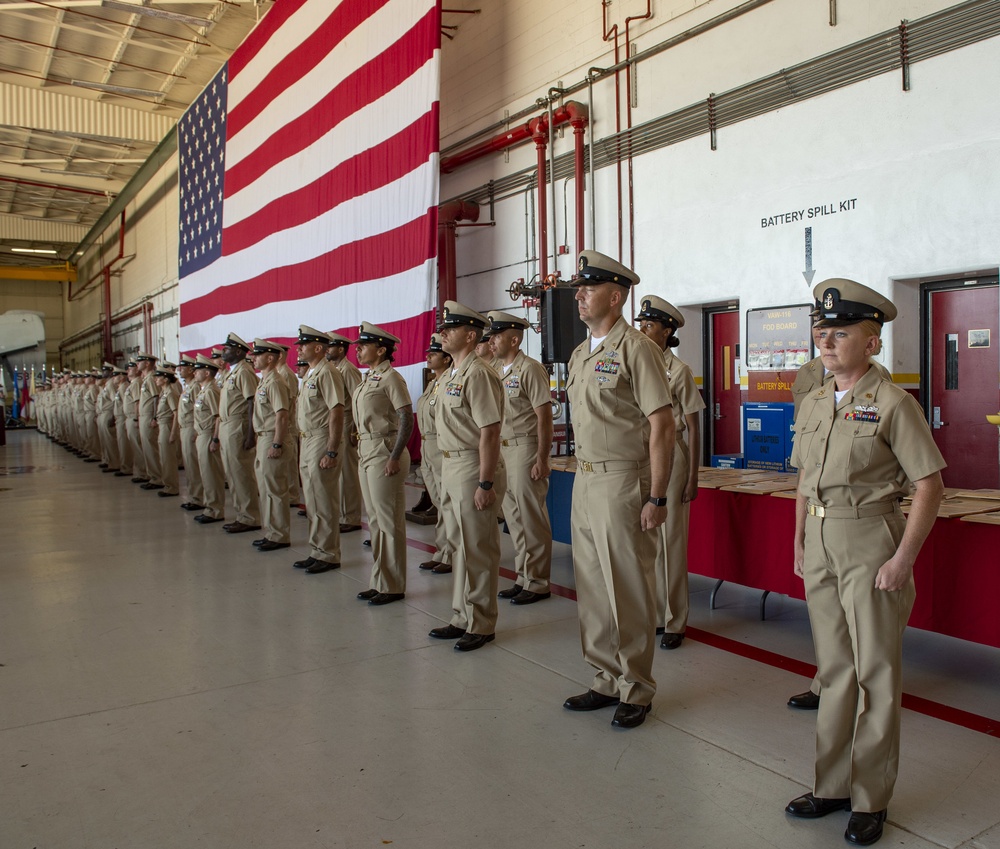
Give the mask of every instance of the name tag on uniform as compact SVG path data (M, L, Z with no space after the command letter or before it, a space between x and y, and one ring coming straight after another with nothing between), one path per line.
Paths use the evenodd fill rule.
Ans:
M196 409L201 409L203 406L203 400L199 398L199 399L196 400L194 405Z
M317 387L317 383L314 379L313 381L306 381L305 387L310 390L315 390Z
M452 397L461 397L463 384L448 384L446 388L446 394Z
M258 398L264 401L268 400L267 399L267 392L265 387L264 389L258 390L257 395Z
M226 385L230 388L234 387L235 385L235 378L233 377L229 377L226 382Z

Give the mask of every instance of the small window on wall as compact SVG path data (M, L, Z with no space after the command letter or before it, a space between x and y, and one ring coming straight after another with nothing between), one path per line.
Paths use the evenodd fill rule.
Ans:
M945 347L945 390L958 390L958 334L946 334Z

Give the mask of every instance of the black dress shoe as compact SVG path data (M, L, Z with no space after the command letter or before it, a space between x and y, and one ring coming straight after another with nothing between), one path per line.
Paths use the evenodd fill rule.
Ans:
M128 477L129 473L128 472L124 472L119 470L114 472L114 476L117 477Z
M102 469L102 473L111 473L116 472L119 470L107 467L103 467Z
M158 496L163 498L170 497L178 497L180 493L170 493L163 491L159 491L157 494Z
M655 631L656 636L663 635L665 632L665 627L657 627Z
M433 560L420 563L418 568L421 570L430 571L434 569L438 562Z
M795 695L788 699L788 706L804 710L817 710L819 706L820 696L810 691Z
M148 478L144 478L140 476L136 476L131 479L131 483L146 483L150 482Z
M108 464L106 463L100 463L98 467L99 468L103 470L108 468Z
M235 534L260 530L260 526L256 526L246 525L238 521L228 525L224 525L224 529L228 533Z
M863 812L853 812L844 836L847 842L858 845L870 845L878 841L882 837L884 823L887 815L887 809L875 813Z
M453 571L453 567L449 564L442 563L438 563L433 569L433 573L438 574L448 574Z
M591 711L620 704L620 700L618 696L612 696L599 693L591 689L584 693L579 695L567 698L563 706L567 709L574 711Z
M98 459L94 458L86 458L85 457L84 462L89 463L95 463L99 462Z
M546 599L550 598L552 592L537 593L523 589L519 594L511 599L511 604L519 606L532 604Z
M268 541L266 537L252 541L252 545L255 547L259 547Z
M181 508L188 511L196 511L205 509L205 505L199 505L193 502L185 502L180 505Z
M851 798L826 798L816 797L811 793L806 793L788 803L784 811L794 817L803 818L819 818L838 811L849 810Z
M150 491L159 490L163 489L165 485L149 482L148 483L142 484L140 488L144 490Z
M632 728L637 727L643 723L647 714L651 709L651 705L639 705L622 702L619 705L611 722L612 726L620 728Z
M454 646L454 650L465 652L477 650L495 639L495 634L482 635L467 633L458 639Z
M366 547L371 548L371 539L367 539L363 541L362 545Z
M370 589L365 591L359 592L356 597L360 600L367 601L373 598L379 594L377 590L373 589Z
M307 569L317 562L314 558L309 557L304 560L298 561L293 563L293 568L300 569Z
M223 521L222 517L212 517L205 515L194 516L194 521L195 521L201 524L209 524L218 522Z
M683 641L685 635L682 633L664 633L660 642L660 647L664 649L671 650L678 648Z
M297 511L297 512L299 516L303 516L303 517L307 516L307 512L305 509L301 509Z
M516 584L508 588L498 592L498 597L504 599L512 599L522 592L523 587Z
M380 606L404 599L406 595L403 593L378 593L368 601L369 605Z
M291 547L289 543L278 542L269 540L265 540L260 546L257 546L257 550L261 552L267 552Z
M306 574L320 574L329 571L339 569L341 564L337 563L332 563L323 561L313 560L313 563L306 570Z
M429 633L429 636L439 639L456 639L464 636L467 631L450 624L449 625L432 629Z
M359 524L353 524L341 523L339 527L341 534L349 533L361 530L362 526Z

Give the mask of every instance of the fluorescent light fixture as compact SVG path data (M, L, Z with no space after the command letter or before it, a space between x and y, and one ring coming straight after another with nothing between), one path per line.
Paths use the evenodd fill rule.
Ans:
M127 0L102 0L102 7L124 12L149 16L182 23L197 27L207 27L212 25L211 21L206 19L187 15L150 6L141 5L137 3L127 2Z
M115 85L96 83L78 80L72 80L71 85L108 92L143 97L148 97L156 99L161 99L165 97L164 92Z
M58 253L58 251L54 249L33 249L12 247L14 248L10 248L11 252L33 254L39 254L54 255Z

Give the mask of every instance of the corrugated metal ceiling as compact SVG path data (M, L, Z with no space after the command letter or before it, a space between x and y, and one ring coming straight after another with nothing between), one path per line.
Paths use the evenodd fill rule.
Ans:
M269 8L270 0L27 0L0 0L0 265L35 265L70 259L69 254L220 67ZM57 248L57 255L11 253L11 248ZM39 238L40 234L74 234L70 241L54 244Z

